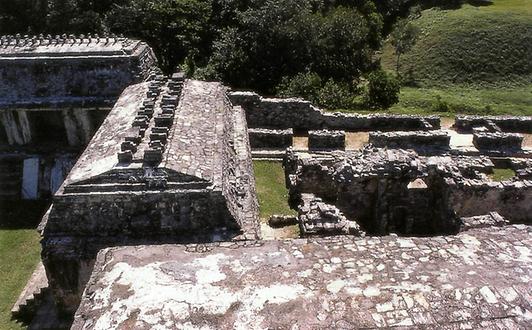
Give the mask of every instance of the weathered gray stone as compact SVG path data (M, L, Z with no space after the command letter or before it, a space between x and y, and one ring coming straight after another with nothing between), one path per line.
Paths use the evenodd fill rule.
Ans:
M248 129L251 148L262 149L284 149L292 146L293 142L293 129L276 130L272 129L257 128Z
M388 148L411 149L418 151L434 151L435 149L439 152L449 149L450 136L445 131L436 130L432 131L409 131L387 132L370 132L369 137L369 143L375 147L382 148L386 147Z
M308 148L312 150L344 149L345 149L345 132L336 130L312 130L308 132Z
M277 241L252 241L245 244L229 243L193 245L134 246L105 249L100 252L72 329L185 328L246 329L312 329L408 328L451 329L464 327L494 329L525 329L531 327L529 275L532 271L530 256L532 245L530 227L520 225L496 228L473 229L455 236L406 238L393 236L364 238L344 236Z
M168 98L168 93L181 88L179 84L169 85L163 78L158 97L145 93L154 82L148 82L128 87L79 159L55 197L51 210L44 218L43 251L42 256L52 291L59 307L66 312L74 312L96 253L101 248L118 244L208 241L258 238L258 211L249 143L243 109L232 106L226 96L226 90L221 84L188 80L183 84L181 93ZM154 114L147 117L146 133L137 139L130 139L131 130L140 107L153 104ZM169 133L154 133L162 129L155 121L161 115L163 102L176 108L167 129ZM165 134L166 139L162 139L160 134Z

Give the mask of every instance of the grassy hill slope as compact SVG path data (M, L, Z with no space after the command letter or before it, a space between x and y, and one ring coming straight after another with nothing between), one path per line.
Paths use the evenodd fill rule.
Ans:
M403 56L401 62L401 75L406 76L410 75L416 83L423 87L461 85L472 85L484 87L493 87L526 85L532 82L532 0L496 0L492 6L476 7L466 5L454 10L442 10L435 8L422 11L422 16L412 21L421 29L418 41L411 51ZM394 70L395 57L389 44L384 46L382 62L385 68Z

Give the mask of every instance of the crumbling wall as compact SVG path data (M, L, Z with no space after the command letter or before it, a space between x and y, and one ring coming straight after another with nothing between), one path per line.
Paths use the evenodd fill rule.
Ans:
M484 116L462 115L457 115L455 121L455 128L460 131L469 132L475 127L484 126L491 126L495 125L503 131L506 132L532 133L532 116Z
M426 131L382 132L378 131L369 133L369 143L375 147L382 148L388 147L389 148L396 148L422 150L435 149L444 150L449 149L450 136L446 132L438 130L433 131Z
M292 98L286 99L263 98L252 92L234 92L229 94L233 104L242 106L246 112L248 126L252 128L277 128L281 129L292 128L296 130L307 130L330 129L353 131L381 130L385 131L396 130L431 130L440 128L440 118L435 116L393 115L382 114L368 115L350 114L335 112L326 112L317 108L307 101Z
M470 217L484 214L488 211L495 211L513 223L532 223L532 180L495 182L485 181L466 180L451 187L450 201L458 215L462 217Z

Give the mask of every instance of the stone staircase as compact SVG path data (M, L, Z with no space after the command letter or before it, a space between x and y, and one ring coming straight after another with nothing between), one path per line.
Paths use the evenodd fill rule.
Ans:
M12 318L26 325L30 324L37 311L45 299L48 293L48 281L46 275L45 269L41 261L39 263L28 281L11 311Z
M22 170L23 170L21 158L15 157L10 157L8 158L0 158L0 200L12 200L20 198L20 194L22 181Z

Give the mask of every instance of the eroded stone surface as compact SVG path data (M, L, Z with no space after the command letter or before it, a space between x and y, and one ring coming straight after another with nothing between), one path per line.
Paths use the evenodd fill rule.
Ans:
M72 329L107 329L111 328L166 329L175 328L250 329L280 328L287 329L332 328L363 328L399 326L453 329L457 327L523 329L532 327L532 293L530 289L532 234L529 227L520 225L498 228L474 229L456 236L427 238L371 237L365 238L337 237L304 240L220 243L215 245L177 245L121 247L101 250Z

